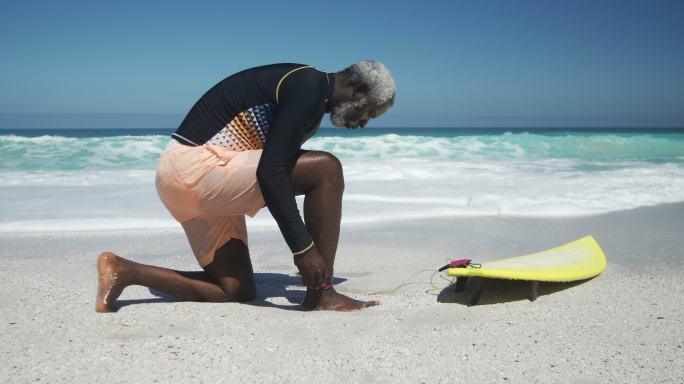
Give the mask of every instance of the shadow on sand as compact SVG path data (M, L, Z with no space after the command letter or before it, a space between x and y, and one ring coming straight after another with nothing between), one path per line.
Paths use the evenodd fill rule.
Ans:
M254 275L257 287L257 295L252 301L241 303L244 304L265 307L271 307L289 310L299 310L299 304L304 300L305 290L300 277L276 273L255 273ZM116 311L126 306L130 305L150 303L162 303L181 302L183 301L159 291L151 289L149 291L155 298L120 300L116 301ZM283 297L293 305L285 305L272 303L267 299ZM335 276L333 279L333 284L340 284L348 279ZM299 289L287 289L292 286L297 286Z
M451 284L445 288L438 294L437 301L443 303L455 303L469 306L474 305L487 305L503 303L522 300L535 300L534 296L532 292L532 282L528 281L527 281L470 277L464 290L460 292L456 292L455 284ZM591 279L558 283L552 282L539 282L537 293L539 297L549 295L581 284ZM471 304L471 301L481 283L484 286L480 297L476 304Z

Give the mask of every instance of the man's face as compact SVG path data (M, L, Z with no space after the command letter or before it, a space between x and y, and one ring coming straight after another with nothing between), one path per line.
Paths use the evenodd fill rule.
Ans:
M353 129L365 127L369 120L379 116L386 112L393 103L393 99L379 106L376 106L369 102L367 98L356 101L351 101L343 102L332 108L330 115L330 119L334 127Z

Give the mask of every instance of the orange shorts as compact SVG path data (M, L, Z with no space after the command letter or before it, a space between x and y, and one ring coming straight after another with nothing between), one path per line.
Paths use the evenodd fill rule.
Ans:
M218 145L186 146L173 140L161 155L156 172L156 189L163 203L177 221L181 223L193 252L202 268L212 262L216 250L232 238L237 238L247 244L247 233L244 215L254 216L265 204L256 177L256 171L262 150L254 150L237 152Z

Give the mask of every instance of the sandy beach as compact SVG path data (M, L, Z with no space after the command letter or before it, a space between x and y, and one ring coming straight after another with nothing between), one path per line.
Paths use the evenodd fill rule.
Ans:
M198 269L181 230L0 234L2 296L0 303L1 360L0 381L4 383L49 382L87 383L290 382L407 382L678 383L684 376L684 329L681 322L684 305L684 265L683 250L684 204L667 204L583 218L547 219L499 217L449 218L343 226L335 273L338 290L360 298L381 300L383 305L355 313L299 312L296 308L304 293L285 245L276 229L259 228L250 231L250 246L258 287L258 299L246 304L218 304L181 302L141 287L129 287L121 297L119 312L100 315L93 310L97 279L95 264L98 253L106 249L139 262L186 270ZM436 276L433 283L442 289L435 292L428 283L430 272L415 273L440 267L447 258L468 258L481 261L526 254L569 242L588 234L593 235L607 255L608 267L602 275L578 284L542 284L537 301L527 301L528 285L506 281L489 286L477 307L465 305L470 290L457 295L445 288L449 282ZM393 288L406 281L416 282L389 294L368 294Z

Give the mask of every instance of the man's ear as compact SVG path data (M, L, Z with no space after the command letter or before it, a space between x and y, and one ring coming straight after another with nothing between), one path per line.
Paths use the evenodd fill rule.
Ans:
M353 87L352 96L355 101L361 100L362 99L367 96L369 89L369 87L365 84L361 83L359 84L358 84Z

